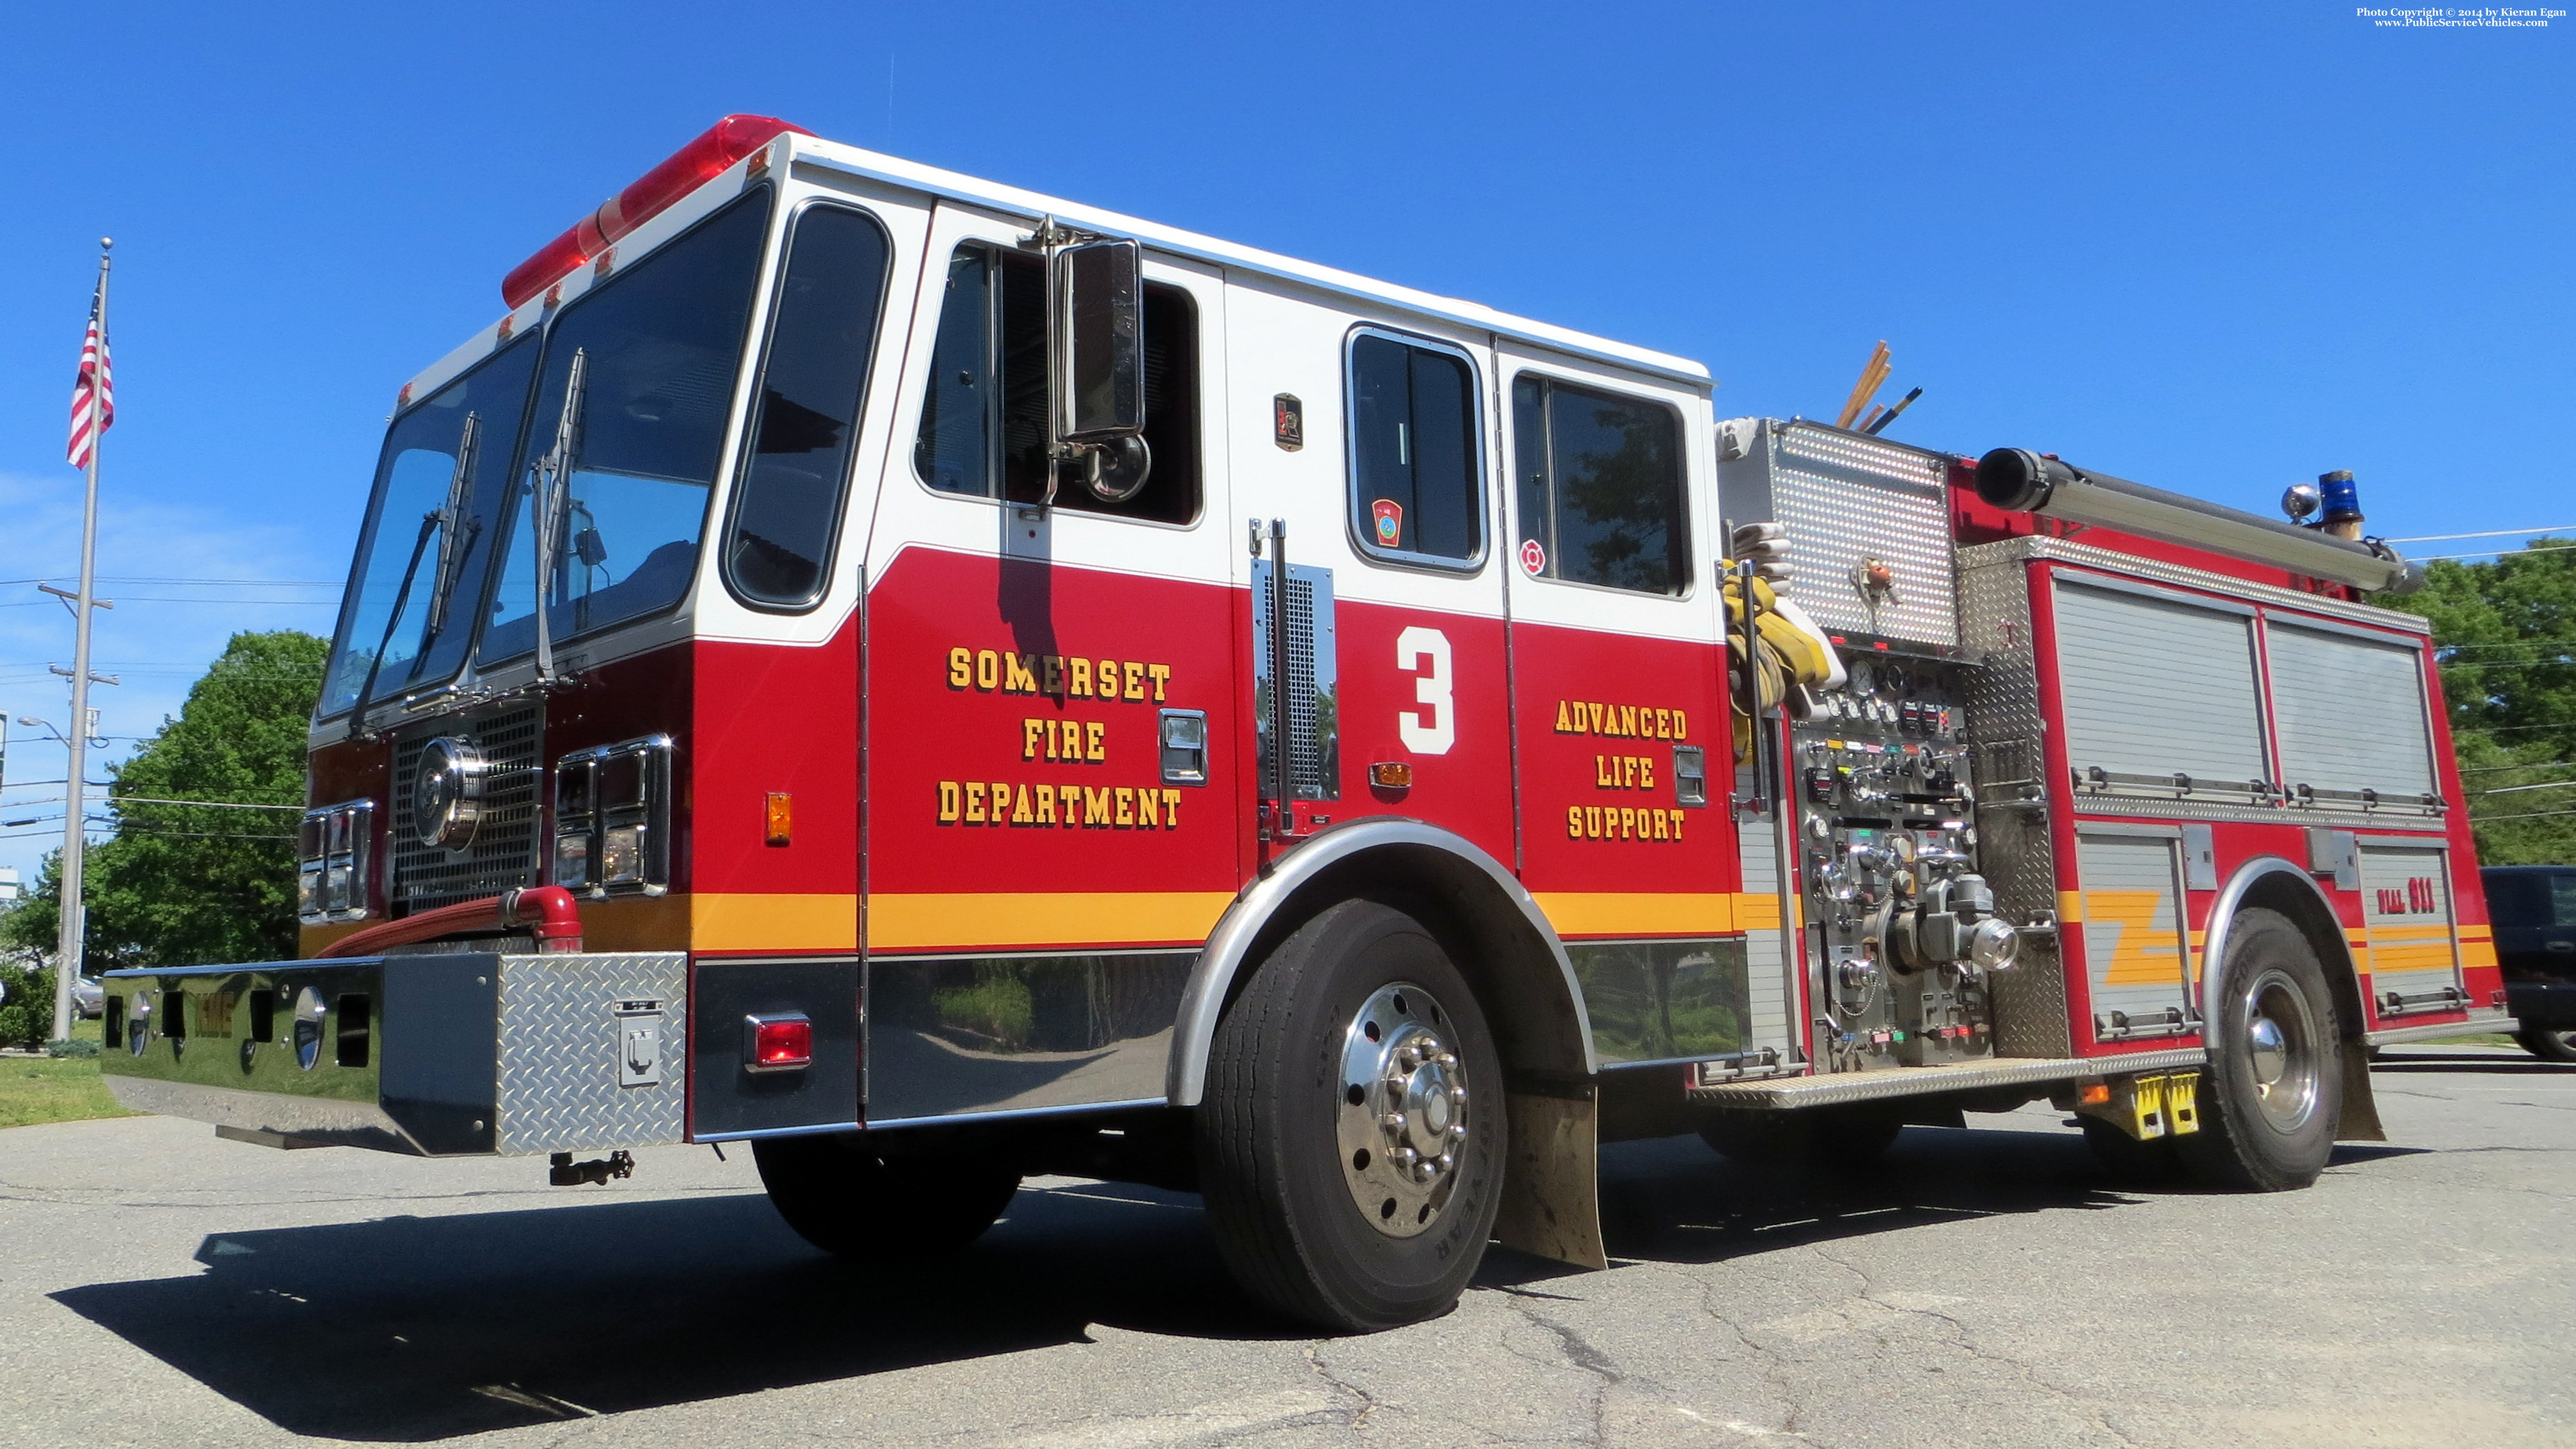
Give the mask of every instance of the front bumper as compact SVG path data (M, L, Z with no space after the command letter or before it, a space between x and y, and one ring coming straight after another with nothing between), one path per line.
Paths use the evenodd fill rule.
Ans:
M110 1091L129 1108L206 1121L240 1134L431 1156L544 1153L678 1143L685 1133L687 956L674 952L517 955L449 953L107 973L107 1043L101 1060Z
M2576 982L2538 981L2512 981L2507 983L2507 1009L2525 1029L2576 1029Z

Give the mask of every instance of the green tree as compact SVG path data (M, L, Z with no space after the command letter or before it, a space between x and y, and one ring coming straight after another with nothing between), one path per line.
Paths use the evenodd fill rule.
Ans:
M237 633L190 692L181 714L110 772L109 802L118 819L113 837L88 849L85 954L91 971L126 966L203 964L293 957L296 944L294 814L284 810L245 810L143 801L215 801L287 806L303 804L306 733L328 647L327 641L301 632ZM59 856L48 858L29 896L0 919L0 943L51 953L56 943L60 904Z
M2483 865L2576 862L2576 539L2542 538L2491 563L2433 562L2424 591L2385 602L2426 617L2433 625L2457 758Z

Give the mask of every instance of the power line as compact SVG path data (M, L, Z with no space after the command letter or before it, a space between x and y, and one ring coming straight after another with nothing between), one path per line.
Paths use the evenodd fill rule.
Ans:
M2519 550L2500 550L2442 555L2419 556L2412 561L2419 562L2473 558L2517 557L2525 555L2563 551L2576 551L2576 544L2530 547Z
M2532 537L2576 531L2576 523L2537 529L2517 530L2503 530L2383 539L2384 542L2403 543L2498 537Z

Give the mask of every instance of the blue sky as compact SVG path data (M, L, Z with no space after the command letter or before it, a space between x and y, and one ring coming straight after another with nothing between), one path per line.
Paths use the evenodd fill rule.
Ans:
M725 111L779 114L826 135L1704 359L1726 413L1833 414L1878 339L1894 349L1889 397L1927 389L1892 436L1964 452L2027 445L2135 479L2266 511L2286 483L2352 467L2375 531L2395 536L2576 524L2568 458L2576 288L2576 19L2537 29L2387 29L2323 0L2251 5L2096 2L2076 5L1312 6L50 6L15 10L0 60L0 580L62 575L77 567L78 478L62 461L63 421L99 234L118 238L114 324L120 417L107 449L100 665L126 682L97 692L116 753L157 725L234 628L329 627L383 422L400 382L497 314L502 273ZM63 720L69 617L25 583L0 584L0 708ZM60 752L16 731L12 780L60 780ZM32 867L46 841L0 826L0 863ZM0 817L44 815L55 787L12 789Z

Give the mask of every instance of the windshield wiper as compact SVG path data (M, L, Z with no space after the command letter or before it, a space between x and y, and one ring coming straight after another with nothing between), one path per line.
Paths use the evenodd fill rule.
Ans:
M555 681L548 613L548 585L559 546L559 533L567 508L570 475L577 447L586 383L586 349L576 349L570 363L553 448L531 466L531 521L535 584L535 676L540 685Z
M469 410L464 423L445 505L434 517L440 531L439 551L423 638L434 638L442 631L447 620L452 593L458 582L472 540L480 531L480 521L469 514L474 473L478 462L480 431L479 417Z
M441 507L425 513L378 643L354 703L353 733L364 733L368 709L387 649L402 621L419 565L434 532L441 536L439 562L422 638L424 648L444 624L447 593L455 583L451 570L460 567L464 550L457 545L458 519L463 515L479 441L480 419L470 410L464 421L447 497Z

